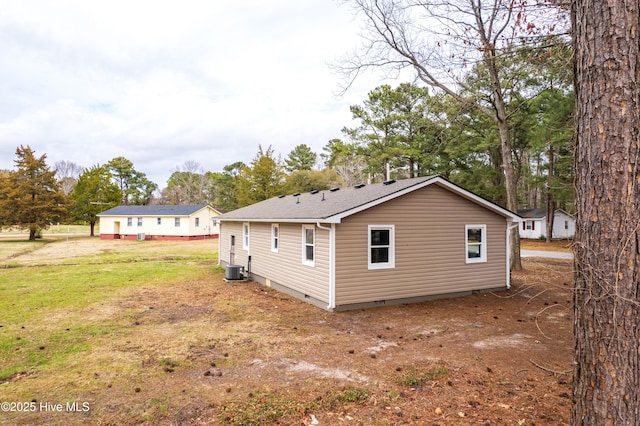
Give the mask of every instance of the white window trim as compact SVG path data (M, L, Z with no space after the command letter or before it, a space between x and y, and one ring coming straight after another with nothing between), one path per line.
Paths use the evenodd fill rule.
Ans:
M140 227L143 225L143 218L141 217L137 217L137 226Z
M250 246L250 223L246 222L244 222L242 226L242 246L244 250L249 250Z
M474 263L483 263L487 262L487 228L485 224L478 224L476 225L465 225L464 242L465 240L465 261L467 264ZM468 230L471 229L477 229L481 229L482 235L482 240L480 244L480 257L476 258L469 258L468 255L469 251Z
M395 268L395 225L368 225L368 269L372 270L383 269L391 269ZM382 263L372 263L371 254L372 245L371 244L371 232L374 230L389 230L389 261Z
M315 225L302 225L302 252L301 254L302 264L308 266L315 267L316 251L316 234ZM306 230L310 228L313 232L313 245L312 243L313 251L313 260L308 260L306 257L306 250L307 246L306 239Z
M175 217L174 220L174 227L181 227L181 222L180 217Z
M278 253L280 244L280 239L279 224L272 224L271 229L271 251L274 253Z

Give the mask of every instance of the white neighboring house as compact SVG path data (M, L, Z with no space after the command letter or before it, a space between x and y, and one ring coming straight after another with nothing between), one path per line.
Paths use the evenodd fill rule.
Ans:
M524 219L520 227L519 234L520 238L533 239L538 239L546 235L546 209L541 208L535 209L518 210L518 215ZM553 227L552 238L557 239L564 239L573 238L575 231L575 221L572 215L561 209L557 209L554 214L554 223Z
M119 206L105 211L97 215L100 219L100 239L109 239L148 240L152 239L165 240L195 240L209 238L217 238L219 233L219 226L215 220L221 213L208 205L153 205L149 206Z

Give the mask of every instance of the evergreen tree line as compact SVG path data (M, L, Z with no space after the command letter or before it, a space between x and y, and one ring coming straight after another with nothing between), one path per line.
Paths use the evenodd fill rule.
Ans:
M284 160L271 146L265 149L260 145L253 160L247 164L241 161L228 164L221 172L203 171L197 162L190 161L174 170L162 191L126 158L118 156L105 164L84 168L68 161L59 161L51 170L46 163L46 154L38 158L29 146L16 148L16 170L0 172L0 228L15 225L29 228L33 235L51 223L67 220L89 222L93 227L98 213L119 204L209 204L220 211L225 212L282 194L328 189L333 187L438 174L502 206L506 206L505 176L500 135L491 121L477 109L453 99L445 93L432 92L416 84L403 83L395 87L383 85L372 90L362 104L350 106L355 126L342 128L341 137L330 140L318 155L306 144L297 145ZM569 62L570 48L558 40L550 44L547 39L546 48L523 48L517 57L511 56L501 64L502 78L509 83L505 98L510 125L511 149L518 190L518 204L522 207L560 207L571 211L573 202L573 156L572 137L574 104ZM482 64L478 63L467 75L462 91L477 98L477 102L490 102L488 76Z

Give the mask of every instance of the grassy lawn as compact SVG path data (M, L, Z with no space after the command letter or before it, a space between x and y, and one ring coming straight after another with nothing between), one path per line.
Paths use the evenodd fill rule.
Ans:
M201 272L199 268L179 262L146 262L132 267L116 262L102 263L93 259L90 263L70 266L25 267L15 267L4 270L0 282L0 309L3 332L0 336L0 380L5 379L12 374L22 371L45 367L55 367L64 362L67 355L89 348L96 336L106 335L116 326L118 322L86 320L87 309L98 302L115 297L122 297L128 290L137 288L142 285L168 285L177 279L187 279Z
M103 349L113 347L114 342L123 343L145 338L144 334L153 331L132 327L140 310L136 305L127 306L126 301L146 288L166 288L216 273L217 242L211 240L194 242L174 242L102 241L96 238L84 238L67 242L63 240L44 239L33 242L0 240L0 393L3 401L76 401L79 393L90 392L94 385L82 377L107 370L110 375L136 376L146 374L140 363L133 360L111 358L104 355Z

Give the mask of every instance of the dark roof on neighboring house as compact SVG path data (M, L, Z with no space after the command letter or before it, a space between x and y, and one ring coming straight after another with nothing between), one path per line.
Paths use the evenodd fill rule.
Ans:
M96 216L180 216L188 216L206 207L206 204L200 204L196 205L160 205L138 206L118 206L100 213Z
M519 215L524 218L531 219L540 219L545 217L546 213L546 209L544 208L537 208L533 209L528 209L518 210L518 215Z
M536 208L534 209L528 209L518 210L518 215L524 218L529 219L544 219L546 214L546 208ZM572 218L574 216L562 209L556 209L555 214L561 213Z
M216 219L223 221L290 221L294 222L315 221L334 223L339 223L342 218L356 213L365 209L431 184L437 184L444 186L460 195L485 206L504 216L508 216L515 220L519 219L515 214L495 204L481 198L439 176L429 176L395 181L388 181L381 183L309 192L276 197L244 207L222 215Z

